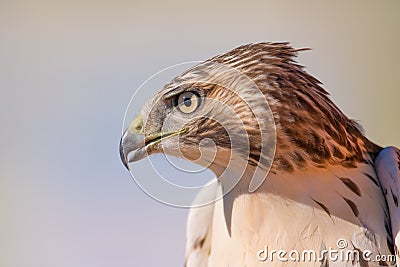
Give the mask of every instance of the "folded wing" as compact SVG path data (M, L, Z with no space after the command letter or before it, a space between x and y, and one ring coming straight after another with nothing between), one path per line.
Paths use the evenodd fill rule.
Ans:
M400 150L394 147L387 147L382 150L379 154L375 161L375 165L376 169L388 206L390 219L391 219L391 232L394 244L394 250L396 254L397 262L397 266L400 267L399 246L400 248L400 178Z

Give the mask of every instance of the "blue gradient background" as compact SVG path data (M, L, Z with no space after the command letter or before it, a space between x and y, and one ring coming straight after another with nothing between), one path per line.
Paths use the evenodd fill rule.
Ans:
M124 112L133 92L146 78L165 67L186 61L205 59L245 43L261 41L290 41L296 47L313 47L312 51L302 53L298 60L313 74L322 81L336 103L351 117L359 120L371 139L382 145L400 145L399 105L400 93L398 86L400 54L400 1L246 1L241 4L205 1L194 3L181 2L89 1L4 1L0 2L0 138L0 267L101 266L183 266L185 224L187 210L169 207L151 199L138 188L120 162L118 148ZM138 172L146 172L138 165Z

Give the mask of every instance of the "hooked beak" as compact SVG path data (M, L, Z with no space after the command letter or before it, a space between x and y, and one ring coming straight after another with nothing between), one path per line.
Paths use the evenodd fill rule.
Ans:
M120 148L119 146L120 156L122 161L125 167L129 170L129 168L128 163L131 162L139 160L147 156L147 150L145 144L145 135L143 134L136 133L131 130L129 126L124 132L122 137L120 141ZM128 159L128 155L132 152L133 152L132 156Z
M167 132L163 132L148 136L146 136L143 130L143 124L142 117L138 116L132 123L124 132L122 137L120 141L120 145L119 149L122 162L129 171L129 163L132 162L137 161L146 157L156 150L156 145L163 140L180 134L186 132L186 128L176 131Z

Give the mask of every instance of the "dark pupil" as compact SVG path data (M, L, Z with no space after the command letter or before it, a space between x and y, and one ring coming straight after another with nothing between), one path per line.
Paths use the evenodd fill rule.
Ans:
M191 99L187 97L185 97L183 101L183 104L187 107L191 106Z

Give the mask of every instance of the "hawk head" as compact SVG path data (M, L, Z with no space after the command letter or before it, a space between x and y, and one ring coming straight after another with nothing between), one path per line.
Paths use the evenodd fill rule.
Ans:
M184 158L208 167L219 176L235 158L239 157L250 166L260 166L273 172L291 172L297 169L304 169L311 165L323 168L328 164L341 164L351 167L357 162L364 160L365 153L377 151L378 148L367 140L356 123L345 116L331 101L319 81L304 71L305 70L293 60L301 49L294 49L286 43L260 43L241 46L229 52L212 58L190 69L167 84L146 103L137 118L133 120L122 136L119 153L124 164L128 169L128 163L139 160L151 154L160 152Z

